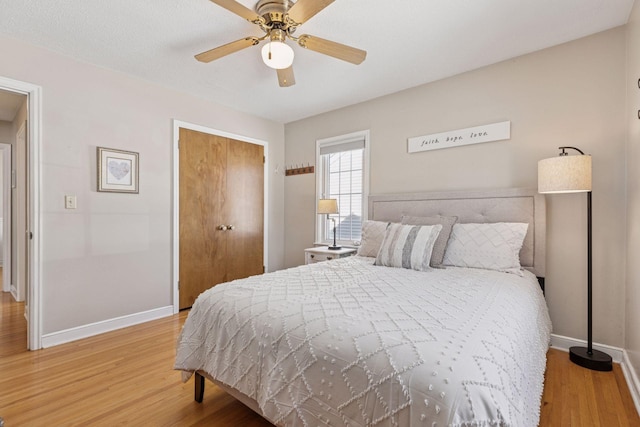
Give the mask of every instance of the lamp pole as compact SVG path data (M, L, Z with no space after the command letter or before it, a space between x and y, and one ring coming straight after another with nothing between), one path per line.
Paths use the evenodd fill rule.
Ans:
M577 346L570 347L569 351L570 355L570 360L574 363L586 368L599 371L612 371L612 359L610 355L601 351L593 349L592 330L592 316L593 294L592 288L593 284L592 263L592 192L590 187L587 193L587 291L587 319L588 323L587 328L587 347ZM575 147L566 146L564 147L559 147L562 151L559 156L567 156L565 149L571 149L580 153L580 155L586 155L583 151Z
M588 265L587 277L588 281L588 293L587 297L588 301L588 311L587 315L588 319L588 345L587 352L589 355L593 355L592 340L592 191L587 192L587 216L588 236L587 243Z

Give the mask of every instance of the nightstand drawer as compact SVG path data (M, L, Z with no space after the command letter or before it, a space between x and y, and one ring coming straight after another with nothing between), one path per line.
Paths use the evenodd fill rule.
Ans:
M331 260L333 259L340 258L340 256L337 256L326 254L310 253L306 253L306 263L309 264L318 262Z
M305 249L305 264L310 264L324 261L328 261L336 259L342 258L354 255L357 250L352 248L344 248L337 250L330 250L326 247L317 247Z

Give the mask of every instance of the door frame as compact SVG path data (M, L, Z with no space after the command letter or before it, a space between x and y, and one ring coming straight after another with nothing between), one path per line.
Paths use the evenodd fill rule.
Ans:
M41 181L41 172L40 157L42 142L42 88L36 85L0 76L0 89L11 92L27 95L27 150L29 162L28 169L30 187L29 195L30 219L26 233L31 233L32 237L28 246L29 258L29 266L26 301L25 308L25 314L28 323L27 332L27 345L29 350L36 350L42 348L42 317L43 307L41 275L42 269L41 261L42 257L42 227L40 211L41 207L40 195Z
M269 271L268 260L268 214L269 188L268 173L269 167L268 142L245 136L231 133L195 124L174 119L173 124L172 171L172 241L172 266L173 310L174 314L179 312L179 289L178 285L179 277L179 163L179 134L180 128L187 129L263 146L265 159L264 166L264 218L263 231L263 264L265 267L265 271Z

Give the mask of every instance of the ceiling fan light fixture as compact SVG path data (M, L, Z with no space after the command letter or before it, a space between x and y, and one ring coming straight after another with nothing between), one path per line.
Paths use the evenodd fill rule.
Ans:
M269 67L275 69L286 69L292 65L294 57L294 52L292 48L284 42L276 40L272 40L263 46L261 52L264 63Z

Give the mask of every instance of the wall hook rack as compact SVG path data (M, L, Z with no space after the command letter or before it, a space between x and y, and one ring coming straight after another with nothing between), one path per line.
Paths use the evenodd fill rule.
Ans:
M297 164L295 168L291 168L291 167L286 168L285 175L288 176L306 174L310 173L314 173L315 169L314 166L308 166L310 165L298 167Z

